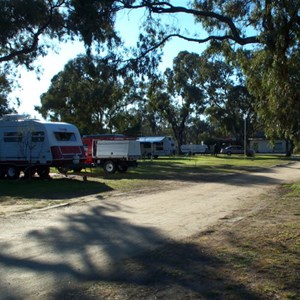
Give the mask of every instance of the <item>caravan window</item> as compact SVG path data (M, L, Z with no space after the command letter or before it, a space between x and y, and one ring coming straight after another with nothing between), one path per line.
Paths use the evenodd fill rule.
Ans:
M35 131L37 132L32 132L32 142L43 142L44 140L45 133L42 131Z
M144 148L148 148L151 149L151 143L149 142L143 142L140 144L142 144Z
M4 132L4 142L21 142L23 136L21 132Z
M156 148L156 150L161 151L165 150L164 149L163 146L163 142L155 142Z
M57 141L76 141L76 137L74 133L72 132L54 132L55 137Z

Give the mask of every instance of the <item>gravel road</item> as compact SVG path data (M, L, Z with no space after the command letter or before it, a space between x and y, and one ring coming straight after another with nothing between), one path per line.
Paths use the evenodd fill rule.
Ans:
M267 193L278 184L300 180L300 162L279 167L275 167L252 173L219 175L204 177L202 181L197 183L176 183L171 191L159 191L154 193L126 194L107 197L96 196L81 199L77 204L42 210L3 216L0 220L0 299L50 299L54 291L83 282L105 278L110 271L114 263L155 248L169 241L183 239L204 230L222 220L226 220L234 212L259 209L261 205L259 195Z

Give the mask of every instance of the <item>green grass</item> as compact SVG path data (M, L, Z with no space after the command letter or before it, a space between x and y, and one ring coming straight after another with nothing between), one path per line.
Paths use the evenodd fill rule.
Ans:
M152 160L141 160L137 168L131 169L125 173L105 174L102 168L88 169L83 172L74 174L71 171L68 177L56 176L52 176L52 179L44 180L38 178L34 178L30 180L23 179L13 180L0 180L0 203L18 199L32 200L36 199L61 200L65 200L96 194L102 194L110 191L125 192L135 190L150 188L155 188L158 180L162 186L163 181L169 180L192 181L198 181L210 174L240 172L247 172L263 170L275 165L288 163L292 160L279 156L257 156L253 158L245 158L242 156L221 156L216 157L209 155L201 156L160 158ZM88 181L83 181L83 175L87 175Z
M269 155L263 156L259 156L252 158L245 158L241 155L224 156L220 155L216 157L209 155L199 155L201 156L183 157L176 157L161 158L150 160L141 160L138 167L125 174L105 175L101 169L95 169L92 173L102 176L106 179L111 178L109 179L127 178L131 179L135 178L140 179L160 179L158 180L177 178L187 179L191 175L214 173L221 173L244 172L259 171L280 164L285 164L294 160L283 156L273 156Z

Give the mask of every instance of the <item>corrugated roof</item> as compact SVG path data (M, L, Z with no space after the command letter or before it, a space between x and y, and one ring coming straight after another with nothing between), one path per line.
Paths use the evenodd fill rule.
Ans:
M137 140L141 142L147 142L152 143L157 142L161 142L167 137L163 136L152 136L147 137L139 137Z

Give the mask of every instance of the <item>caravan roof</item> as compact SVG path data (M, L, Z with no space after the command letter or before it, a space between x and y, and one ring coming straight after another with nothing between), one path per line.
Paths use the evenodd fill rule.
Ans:
M163 136L155 136L151 137L139 137L137 140L141 142L147 142L152 143L157 142L161 142L167 137Z

